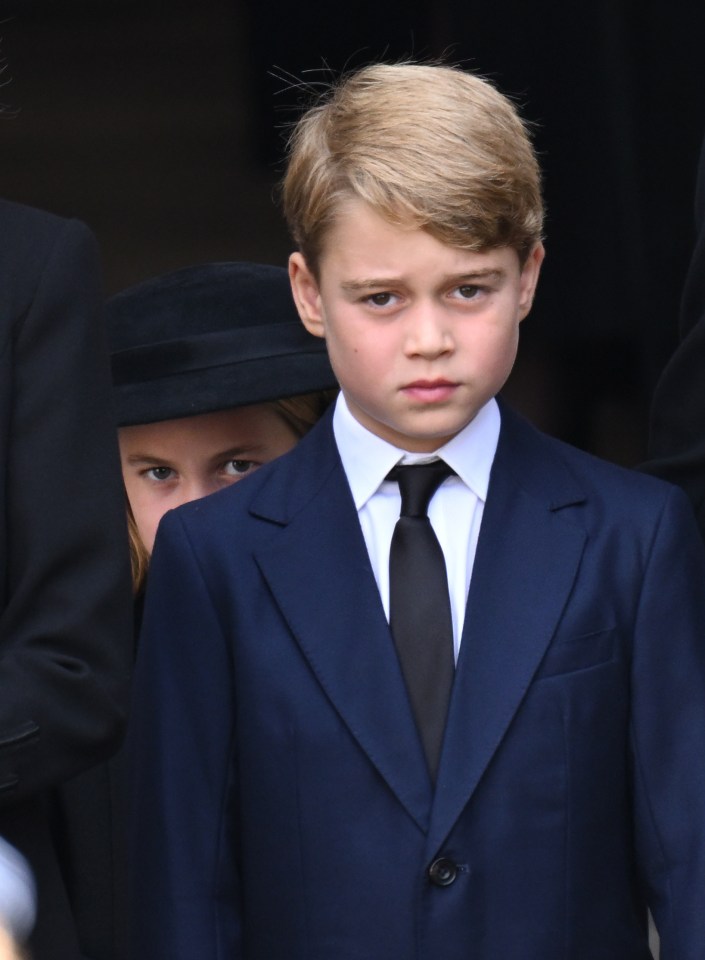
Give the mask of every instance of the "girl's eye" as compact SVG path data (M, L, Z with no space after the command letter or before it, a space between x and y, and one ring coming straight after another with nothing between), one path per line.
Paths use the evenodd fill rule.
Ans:
M255 462L250 460L235 459L227 462L225 465L224 471L226 475L239 477L245 475L255 468Z
M155 481L162 482L171 479L175 473L172 468L161 466L156 467L150 468L146 471L146 475Z

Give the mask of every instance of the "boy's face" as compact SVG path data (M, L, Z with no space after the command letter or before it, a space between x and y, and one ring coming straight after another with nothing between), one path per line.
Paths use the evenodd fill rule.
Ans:
M522 270L516 251L505 247L478 254L446 245L424 231L390 224L360 200L347 200L327 237L316 280L299 252L289 258L293 293L304 324L312 334L325 337L332 365L353 415L370 431L402 449L424 452L437 449L463 429L506 381L516 356L519 323L530 310L544 252L540 243L531 252Z
M120 427L119 442L124 483L141 540L151 555L159 521L167 511L187 502L203 497L235 482L292 448L298 439L291 427L270 407L263 404L149 424Z

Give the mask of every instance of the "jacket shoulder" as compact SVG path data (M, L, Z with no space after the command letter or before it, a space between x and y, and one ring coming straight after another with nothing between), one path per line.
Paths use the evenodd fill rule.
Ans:
M45 262L58 240L69 234L84 238L92 238L91 230L81 221L76 219L67 219L46 211L0 199L0 269L5 277L6 273L15 274L35 270Z
M66 224L72 222L47 211L6 200L0 198L0 221L2 228L1 248L7 247L10 242L32 237L37 238L46 237L50 239L65 228Z
M502 409L502 430L497 457L517 471L520 485L537 493L548 494L550 499L560 501L560 490L571 492L574 500L582 499L592 502L602 502L612 509L630 514L662 509L664 502L670 498L686 500L681 490L666 481L605 460L544 433L504 405Z

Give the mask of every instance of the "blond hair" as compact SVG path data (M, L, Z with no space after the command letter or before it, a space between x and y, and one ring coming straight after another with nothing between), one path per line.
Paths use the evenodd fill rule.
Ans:
M327 231L331 228L341 203L351 198L363 200L387 221L423 229L442 242L476 252L508 245L517 251L522 261L541 238L543 215L539 168L526 128L513 104L486 80L453 67L404 63L370 65L342 79L299 119L290 137L288 164L281 191L285 216L293 237L312 271L317 271Z
M335 388L281 399L267 403L293 431L300 439L315 425L339 391Z
M138 529L129 500L126 505L129 548L133 590L134 594L138 595L144 587L149 566L150 556L143 542Z
M267 403L292 430L296 434L297 440L302 438L316 423L337 394L337 389L314 392L281 399ZM149 567L150 555L142 540L128 499L127 508L128 532L133 588L135 595L139 594L144 588Z

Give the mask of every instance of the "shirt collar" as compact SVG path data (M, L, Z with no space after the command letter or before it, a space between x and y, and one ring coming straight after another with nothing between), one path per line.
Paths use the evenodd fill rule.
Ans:
M359 511L377 490L390 470L405 456L411 461L420 459L418 454L409 454L372 433L354 418L341 391L338 397L333 418L333 427L335 439L356 507ZM459 478L482 502L486 500L491 469L499 437L501 419L497 402L492 398L456 436L434 453L451 466ZM430 459L427 454L421 459Z

